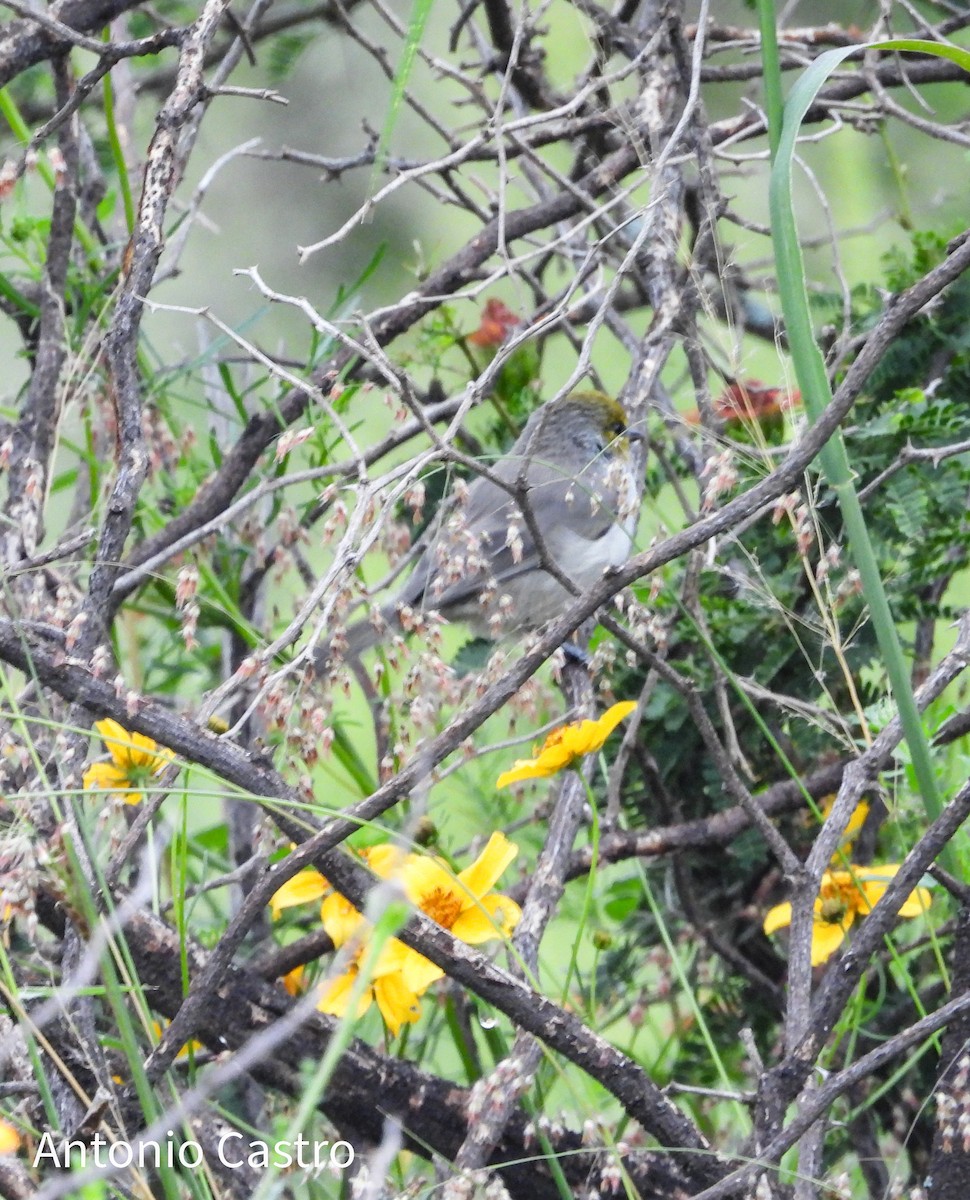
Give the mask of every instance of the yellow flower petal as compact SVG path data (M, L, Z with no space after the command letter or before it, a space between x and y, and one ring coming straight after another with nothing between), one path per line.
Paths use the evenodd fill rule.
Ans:
M816 921L813 927L811 946L811 962L813 966L817 966L827 961L841 944L845 937L845 929L837 923Z
M870 809L869 804L865 801L861 801L855 808L843 835L843 843L852 841L861 829L867 819Z
M853 904L856 909L864 915L868 914L884 895L889 885L887 882L859 880L857 886L862 894L854 896Z
M161 747L151 738L136 732L126 730L117 722L111 719L105 719L95 723L95 727L101 736L114 763L123 770L132 767L146 767L157 774L166 766L173 756L171 751Z
M521 918L521 910L517 904L508 897L498 894L492 894L485 897L475 906L461 913L452 928L453 935L466 943L474 945L498 938L509 937Z
M416 1022L420 1015L419 996L406 983L401 971L393 971L376 978L364 991L357 1005L356 1017L361 1018L375 1000L384 1019L393 1034L397 1034L403 1024ZM338 1017L344 1017L349 1010L352 992L359 975L359 967L354 963L342 974L323 987L317 1003L317 1010Z
M500 775L496 783L498 789L511 783L533 778L547 777L569 766L578 758L601 749L608 737L620 722L636 708L636 702L628 701L615 704L596 720L585 720L554 729L547 737L541 750L533 760L516 760L512 769Z
M121 766L127 765L127 755L122 756L119 763L119 756L123 748L128 745L130 734L119 723L109 718L95 722L95 727L102 738L113 761Z
M382 879L390 878L399 872L407 856L402 848L392 843L381 843L365 849L360 853L362 857L372 871Z
M421 995L435 982L444 976L444 971L439 967L410 947L406 947L407 954L403 958L401 969L401 976L406 986L417 995Z
M409 956L416 953L397 938L391 938L383 946L374 970L375 978L383 975L402 971Z
M333 892L324 899L321 908L321 921L325 930L338 948L343 945L360 931L365 922L359 911L341 894Z
M176 1057L178 1059L188 1058L190 1052L201 1053L205 1048L202 1043L195 1039L190 1039L190 1041L184 1044L178 1051ZM156 1040L160 1041L170 1022L166 1021L163 1026L163 1023L157 1020L152 1020L151 1025L156 1037Z
M15 1128L6 1121L0 1120L0 1154L11 1154L16 1152L19 1148L21 1139L19 1134Z
M531 779L548 777L556 773L568 764L571 760L567 759L557 766L550 764L548 758L544 762L539 760L517 760L511 769L500 774L496 782L496 788L501 789L513 783Z
M414 854L409 855L400 872L400 879L409 901L430 915L429 905L439 906L440 901L449 907L454 906L456 916L467 894L444 862L434 856ZM434 916L435 920L450 927L450 922Z
M846 892L852 906L864 915L870 912L883 896L895 876L901 868L901 864L882 864L878 865L853 866L851 870L835 871L827 874L833 879L838 880L839 884Z
M93 790L115 792L122 792L130 788L130 782L126 772L113 763L94 763L85 772L82 779L83 787L87 790Z
M790 926L792 918L792 907L790 902L783 902L769 910L763 921L763 931L769 935L784 927Z
M596 721L583 720L580 724L577 742L585 747L579 753L586 754L601 749L610 735L620 722L636 709L636 702L628 701L614 704Z
M299 872L284 883L273 895L270 900L271 915L275 920L283 909L320 900L330 890L328 882L319 871L309 868Z
M870 809L868 802L860 801L854 809L847 826L842 836L841 848L843 852L847 852L851 849L851 845L867 819ZM830 815L836 799L836 794L832 793L824 798L821 803L821 815L824 822Z
M305 989L306 984L305 977L305 966L301 964L294 968L283 976L281 981L286 992L292 997L296 997L302 994Z
M919 886L911 893L900 909L898 916L906 918L918 917L928 910L932 899L930 890Z
M393 972L374 980L373 988L374 997L382 1016L392 1033L397 1036L402 1024L416 1022L420 1016L420 1007L416 993L406 985L401 972Z
M889 885L901 868L901 864L883 864L875 866L856 867L854 872L864 897L860 900L860 911L869 912L885 893ZM898 915L905 918L910 918L922 915L929 907L932 900L932 895L929 889L920 887L913 890L901 906Z
M107 791L120 796L129 804L141 803L145 786L152 781L152 777L160 775L175 757L170 750L158 746L150 737L125 730L118 722L108 718L96 722L95 726L104 741L111 759L111 763L94 763L83 775L83 786L88 790Z
M352 964L350 968L342 974L323 986L316 1006L318 1011L340 1018L345 1016L349 1007L352 990L356 982L358 972L356 964ZM366 988L361 996L357 1006L356 1018L360 1018L371 1005L373 997L371 988Z
M491 836L485 848L473 864L459 873L458 880L475 898L481 898L492 888L518 854L518 846L511 842L503 833L496 831Z

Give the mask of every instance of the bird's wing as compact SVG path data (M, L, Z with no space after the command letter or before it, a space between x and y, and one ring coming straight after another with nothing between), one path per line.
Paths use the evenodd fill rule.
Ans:
M483 477L470 488L468 501L458 521L436 530L398 599L409 605L444 609L474 599L490 579L500 585L538 567L541 559L531 532L518 504L502 489ZM578 536L592 543L609 532L617 517L606 505L594 505L585 479L563 478L561 471L532 462L528 470L529 500L543 535L547 556L569 575L570 571L569 553L574 551ZM476 554L466 535L473 530L479 546L477 557L490 563L488 571L475 564ZM518 480L517 465L503 472L512 484Z

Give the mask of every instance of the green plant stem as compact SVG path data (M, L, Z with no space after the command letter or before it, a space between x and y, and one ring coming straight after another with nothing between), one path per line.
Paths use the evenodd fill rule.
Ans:
M127 166L116 122L113 88L110 73L104 76L103 85L104 107L108 140L117 173L123 204L126 226L129 236L133 233L135 225L135 209Z
M808 415L814 422L832 400L832 392L823 358L815 339L805 281L804 264L793 210L791 174L797 136L806 111L831 71L858 47L826 52L799 78L785 106L778 129L781 86L772 0L758 0L764 51L766 96L776 97L768 106L773 161L769 197L779 291L794 370ZM927 741L913 695L908 669L855 486L847 452L840 432L836 432L819 454L823 472L838 501L844 521L850 555L858 570L879 646L911 756L915 777L928 819L933 821L943 809ZM946 869L958 873L953 847L947 845L940 859ZM917 43L881 43L884 47L916 49Z
M782 127L784 103L782 94L780 60L773 0L758 0L758 14L761 39L761 57L764 71L763 76L765 108L768 120L768 139L772 161L777 156Z
M31 137L29 128L23 118L15 101L7 88L0 88L0 115L5 118L13 134L25 148L30 145ZM99 248L93 236L80 219L75 219L74 231L79 243L88 254L96 257ZM57 187L54 170L38 155L36 165L37 173L53 193Z

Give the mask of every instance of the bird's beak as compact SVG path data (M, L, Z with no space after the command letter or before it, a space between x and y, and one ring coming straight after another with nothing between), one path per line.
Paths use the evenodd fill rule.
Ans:
M625 435L628 441L632 443L644 442L645 434L639 430L628 428L626 431Z

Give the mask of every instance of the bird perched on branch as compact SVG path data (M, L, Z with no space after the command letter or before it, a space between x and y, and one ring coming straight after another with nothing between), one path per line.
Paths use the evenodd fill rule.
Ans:
M494 638L502 634L534 629L562 613L573 594L552 572L556 569L581 591L595 583L608 568L620 565L629 557L639 500L632 442L642 440L642 435L628 428L626 415L619 402L598 391L577 392L543 405L533 413L511 450L471 484L463 500L445 509L435 527L424 535L425 547L411 575L397 595L318 653L318 666L328 661L332 650L353 659L391 635L411 629L419 613L435 609L444 620L465 622L476 635Z

